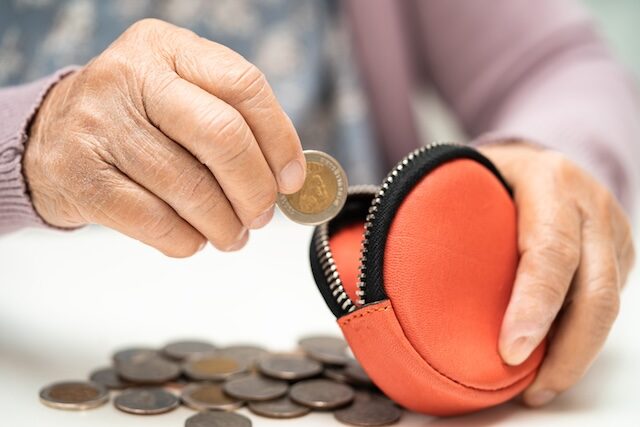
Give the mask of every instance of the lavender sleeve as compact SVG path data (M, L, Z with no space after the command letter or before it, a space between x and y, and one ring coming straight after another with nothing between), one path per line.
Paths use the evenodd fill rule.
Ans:
M636 83L612 55L588 14L576 0L545 0L529 1L495 0L489 1L435 0L414 2L419 20L420 55L424 60L426 72L461 120L469 135L476 137L479 144L513 137L529 139L542 145L562 152L586 169L611 189L628 211L632 210L635 195L640 191L640 169L636 166L640 158L640 107Z
M49 76L25 85L4 88L0 88L0 234L5 233L29 226L47 226L35 210L31 202L22 169L22 161L28 136L28 128L48 90L63 77L73 71L73 66L59 71Z

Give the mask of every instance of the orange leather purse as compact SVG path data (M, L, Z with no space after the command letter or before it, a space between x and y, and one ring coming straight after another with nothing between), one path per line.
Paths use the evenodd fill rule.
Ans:
M467 146L436 143L413 152L398 164L379 187L365 186L351 188L345 207L337 217L314 230L310 251L312 271L320 292L336 318L355 356L378 387L391 398L408 409L434 415L452 415L477 410L509 400L530 384L543 357L545 343L541 344L525 362L518 366L506 366L498 352L498 335L510 296L518 262L516 209L508 186L494 165L476 150Z

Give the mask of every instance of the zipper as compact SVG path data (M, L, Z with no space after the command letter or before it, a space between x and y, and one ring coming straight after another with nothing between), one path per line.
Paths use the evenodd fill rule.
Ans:
M439 166L451 160L466 158L474 160L485 166L501 181L507 192L512 192L493 164L475 149L462 144L446 142L435 142L415 150L402 159L384 180L381 186L354 186L349 189L347 203L338 216L328 223L316 227L312 241L310 258L312 270L319 288L327 304L337 318L352 312L363 305L378 302L387 298L384 288L382 271L387 234L397 210L405 197L419 181ZM358 299L352 302L343 287L329 244L330 236L346 222L358 220L364 217L363 237L360 247L359 270L356 293Z

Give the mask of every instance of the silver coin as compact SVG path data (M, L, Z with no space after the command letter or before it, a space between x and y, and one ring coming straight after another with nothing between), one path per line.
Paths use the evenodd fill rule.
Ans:
M273 400L286 394L288 390L288 384L284 381L276 380L252 374L227 381L223 386L224 392L228 395L235 398L248 401L258 401Z
M298 343L304 352L311 358L325 364L334 365L345 365L350 359L346 352L347 344L345 340L341 338L332 336L310 336L301 339Z
M252 424L250 419L240 414L227 412L202 412L188 418L185 423L185 427L251 427Z
M322 365L318 362L301 355L287 354L274 354L262 357L258 362L258 369L265 375L274 378L286 380L299 380L315 376L322 372Z
M181 372L178 364L167 360L157 356L153 357L142 356L137 358L133 358L128 361L120 362L116 364L116 369L119 376L130 382L138 384L161 384L172 380L178 378Z
M247 362L226 356L220 356L217 352L212 354L204 354L189 358L183 365L183 371L185 375L191 379L199 381L222 381L238 374L246 372L249 368Z
M93 371L90 375L90 381L103 385L110 390L122 390L130 386L131 384L120 378L115 368L111 367L106 367Z
M249 366L253 366L261 357L267 355L268 351L262 347L246 344L240 344L225 347L218 350L217 354L246 362Z
M154 415L168 412L177 408L180 403L179 399L173 394L160 388L139 388L135 389L130 389L123 392L114 399L114 406L121 411L133 414L142 415Z
M71 381L64 381L51 384L41 389L39 395L41 403L53 408L69 410L85 410L95 408L102 405L108 401L109 397L108 390L103 385L93 382Z
M342 383L350 383L349 379L345 373L345 368L341 366L337 367L327 367L323 370L323 374L326 378Z
M311 408L293 402L287 395L278 399L260 402L248 402L248 408L253 413L265 417L281 419L295 418L303 416L311 412Z
M316 409L332 409L344 406L351 402L355 397L354 391L350 386L333 381L324 379L314 379L298 382L292 386L289 393L289 397L295 402L308 407Z
M127 348L120 350L113 354L112 358L114 363L115 364L139 361L150 358L157 357L161 354L155 349L144 347L133 347L131 348Z
M199 355L205 353L213 353L217 348L212 344L208 342L196 340L182 340L180 341L176 341L169 343L163 347L162 352L163 354L172 359L180 361L184 360L195 355Z
M357 386L366 387L375 387L375 385L368 375L357 360L352 359L345 365L344 373L350 383Z
M211 383L194 383L185 387L182 391L181 397L183 402L188 406L199 411L206 410L218 410L231 411L239 408L244 405L244 401L227 395L224 392L221 384Z
M329 221L339 213L346 201L348 184L346 174L336 159L323 152L305 149L304 153L307 165L306 178L301 190L293 194L286 195L278 193L277 204L283 213L292 220L304 225L317 225Z
M371 427L376 426L383 426L393 424L399 421L402 415L402 410L386 397L358 392L353 403L347 407L335 411L334 415L337 420L344 423L359 426Z

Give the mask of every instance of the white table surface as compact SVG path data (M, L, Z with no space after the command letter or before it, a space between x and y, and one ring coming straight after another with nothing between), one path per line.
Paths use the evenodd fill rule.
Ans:
M139 243L106 229L91 227L70 234L31 229L0 238L0 426L129 426L180 427L193 411L181 408L169 414L146 417L123 414L110 405L84 412L67 412L44 407L38 400L38 391L44 385L55 380L85 378L90 370L108 363L110 354L116 349L134 344L158 346L171 339L184 337L207 338L221 345L237 342L255 342L276 350L292 349L298 336L311 333L340 333L338 328L314 285L307 258L307 251L310 228L298 226L277 217L270 226L253 234L246 250L232 254L222 254L209 247L192 258L183 260L170 259ZM625 292L621 313L604 351L582 382L547 408L540 410L529 410L512 403L464 417L441 419L406 413L400 426L481 426L485 425L640 426L640 337L640 283L636 272ZM329 414L315 413L307 417L286 421L275 421L250 415L255 426L324 426L339 425Z

